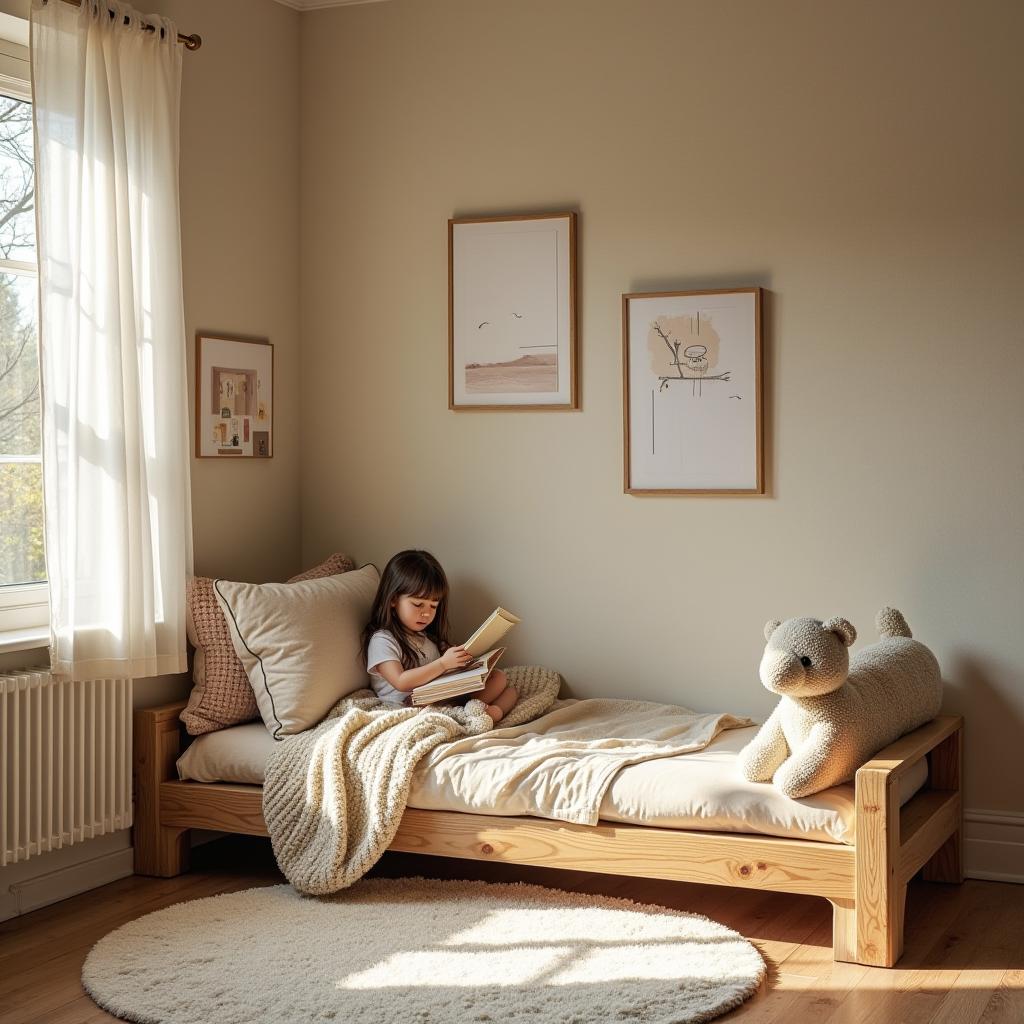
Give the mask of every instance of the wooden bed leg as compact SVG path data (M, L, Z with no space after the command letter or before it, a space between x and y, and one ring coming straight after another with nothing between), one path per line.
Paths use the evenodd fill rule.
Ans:
M890 771L862 767L856 774L856 962L871 966L892 967L903 953L904 912L907 886L897 878L897 856L900 846L900 809L896 779Z
M961 791L962 775L962 730L958 729L935 747L929 755L929 788L937 790ZM962 849L962 829L957 829L924 865L923 876L925 880L958 884L964 881Z
M855 905L854 900L838 899L830 899L833 909L833 940L834 960L838 962L857 963L856 951L857 939Z
M181 830L161 827L156 834L141 835L137 830L134 847L134 869L136 874L160 877L174 877L187 871L189 867L190 847L190 829Z
M159 784L174 777L175 764L179 751L178 713L182 705L176 704L163 707L140 709L134 713L133 746L133 777L135 801L133 826L134 870L138 874L171 878L189 869L190 830L162 826L160 819Z

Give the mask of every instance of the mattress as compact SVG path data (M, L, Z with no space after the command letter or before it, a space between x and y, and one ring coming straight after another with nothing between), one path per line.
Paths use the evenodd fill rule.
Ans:
M676 829L756 834L852 845L855 840L855 797L853 783L837 786L808 798L793 801L768 784L746 782L738 770L737 755L757 732L757 726L726 730L701 750L625 766L614 775L601 803L600 818L605 821ZM224 782L262 785L265 763L275 742L261 721L206 734L195 739L177 761L179 779L201 782ZM475 773L488 770L485 761L447 752L443 744L419 764L409 798L410 808L496 815L519 815L530 812L513 799L499 806L485 806L475 797L483 787L474 783ZM904 804L925 783L928 768L923 758L901 777L900 801ZM494 757L500 757L500 746L493 749Z

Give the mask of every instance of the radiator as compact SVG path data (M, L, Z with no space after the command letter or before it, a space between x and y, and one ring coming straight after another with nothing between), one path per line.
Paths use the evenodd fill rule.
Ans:
M77 683L53 678L47 671L0 674L0 867L132 825L131 760L132 680L100 680Z

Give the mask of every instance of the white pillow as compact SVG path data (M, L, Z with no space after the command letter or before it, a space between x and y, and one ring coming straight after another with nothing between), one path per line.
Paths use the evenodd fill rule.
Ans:
M230 630L233 646L249 678L263 721L276 739L314 727L339 699L370 684L361 652L361 633L369 618L379 579L378 569L370 565L340 575L292 583L251 584L218 580L213 585Z

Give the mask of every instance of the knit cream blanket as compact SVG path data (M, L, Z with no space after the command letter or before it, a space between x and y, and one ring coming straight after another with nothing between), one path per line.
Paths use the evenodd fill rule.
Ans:
M322 896L350 886L368 871L392 842L405 810L414 773L419 761L442 743L488 731L494 726L481 701L472 699L464 706L436 706L424 709L386 706L365 689L340 701L319 726L276 743L267 763L263 794L263 812L277 862L291 884L301 892ZM558 674L540 667L513 667L506 670L510 683L520 692L520 700L502 722L502 727L519 725L544 713L557 698L560 680Z

